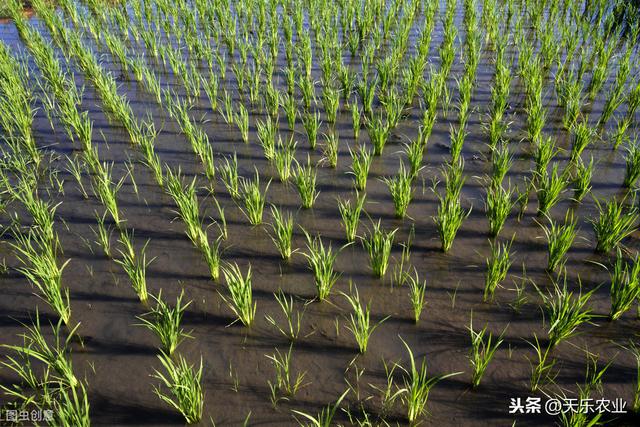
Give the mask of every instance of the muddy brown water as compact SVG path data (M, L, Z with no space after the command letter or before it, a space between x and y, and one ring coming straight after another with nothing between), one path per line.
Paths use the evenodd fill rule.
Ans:
M533 285L526 285L527 303L516 313L511 306L525 264L526 276L544 289L552 283L546 272L546 244L535 214L537 202L533 194L526 215L518 222L514 210L497 240L504 241L514 236L514 264L493 303L482 303L486 255L490 251L479 177L489 172L488 149L479 121L486 112L493 69L487 51L480 64L464 152L466 181L462 193L465 207L474 206L448 254L442 254L433 218L438 203L429 186L448 157L449 125L457 123L455 111L439 117L429 141L423 170L405 221L394 219L392 200L380 177L393 175L397 170L402 142L415 137L421 113L417 103L393 133L382 157L375 158L368 178L366 212L373 220L380 218L385 229L399 228L392 256L397 262L412 225L416 228L410 260L427 283L427 303L419 324L413 324L407 288L389 287L390 271L384 281L372 277L361 243L342 249L335 267L341 274L328 303L307 302L314 296L313 278L300 252L288 262L282 261L264 226L251 227L217 179L215 194L227 215L229 238L224 244L224 260L252 267L254 296L257 303L256 324L249 330L236 323L220 296L224 285L210 281L207 268L176 217L172 200L160 190L144 166L136 164L134 175L139 194L128 179L117 197L128 228L134 230L138 249L149 238L147 282L150 291L173 303L183 288L187 299L194 301L185 313L184 326L194 336L177 350L195 364L202 358L205 401L202 425L237 426L251 413L249 425L279 426L296 425L291 410L317 413L357 379L356 368L363 371L358 383L359 398L369 413L380 411L379 394L371 387L385 384L384 362L409 362L399 337L404 338L418 358L426 357L430 375L463 372L438 384L431 392L424 425L471 426L552 425L556 419L543 415L509 415L509 398L533 396L528 390L533 349L526 341L546 337L545 318ZM69 173L60 172L66 181L57 214L57 228L68 264L62 280L70 290L73 320L79 323L83 345L73 344L73 363L78 376L87 378L92 424L110 426L176 426L184 423L180 415L163 404L152 390L157 381L149 376L158 368L157 341L151 332L134 324L145 309L136 298L123 271L94 244L95 213L104 210L95 198L84 199ZM297 226L321 235L335 250L346 244L335 198L353 196L348 146L354 147L350 114L342 104L339 119L340 151L337 169L318 168L319 196L313 209L301 210L295 187L280 183L257 143L255 120L263 113L252 110L250 144L243 144L236 128L226 125L219 114L211 112L204 93L192 117L206 117L204 125L218 159L237 151L241 175L250 177L256 166L264 183L272 177L267 202L293 212ZM596 318L594 325L582 325L578 336L560 344L552 353L559 367L558 386L572 397L584 379L587 350L599 356L601 366L611 361L600 396L632 401L636 359L619 347L636 336L639 324L634 308L616 322ZM590 195L580 205L570 201L570 189L550 212L559 221L568 209L575 209L580 218L580 233L570 252L567 267L569 285L576 290L579 275L584 291L600 286L589 305L602 317L609 312L608 273L596 263L610 263L609 257L594 254L595 240L589 221L597 212ZM289 344L263 317L269 314L283 320L272 293L280 289L295 297L297 309L304 309L302 337L293 347L293 371L306 371L305 386L293 399L271 406L267 381L275 378L268 354L287 350ZM162 130L155 147L162 160L205 183L201 170L177 124L130 77L123 76L120 89L140 117L150 114ZM20 344L21 323L31 323L37 306L44 323L55 318L22 276L11 270L1 278L0 331L2 344ZM83 105L94 122L94 143L99 146L101 160L114 161L119 175L125 175L124 161L138 158L122 128L105 118L96 92L72 64L79 85L84 85ZM367 354L359 356L354 339L346 328L347 302L338 293L349 291L349 280L356 284L363 300L370 301L375 321L391 316L373 333ZM608 145L595 143L582 156L597 159L592 194L602 198L620 194L624 172L623 150L613 152ZM472 312L475 329L487 325L495 335L506 329L505 340L490 364L479 388L471 390L469 321ZM516 78L512 87L512 103L517 114L510 134L515 161L507 179L518 185L532 166L522 129L522 89ZM70 156L74 148L55 118L53 131L42 108L37 111L34 128L39 145ZM570 149L570 140L560 128L561 113L549 88L547 131L557 137L562 148ZM296 122L297 158L320 161L321 152L309 150L301 123ZM0 38L20 52L25 50L12 23L0 23ZM213 201L203 189L200 193L203 215L218 218ZM387 418L391 424L407 425L401 405L395 405ZM10 267L17 266L5 234L0 250ZM437 23L430 56L435 63L442 24ZM120 76L120 65L105 53L102 64ZM293 247L305 249L303 232L296 227ZM0 383L9 384L16 380L7 369L0 369ZM631 251L638 249L638 232L624 242ZM632 425L639 420L627 415L614 421L617 425ZM591 107L593 118L602 110L602 93ZM346 400L352 409L358 409L355 391ZM458 57L451 76L460 75L462 68ZM362 235L371 222L364 217L358 233ZM33 18L30 22L47 34L43 25ZM288 135L285 120L281 120L280 133ZM344 413L338 413L339 422L349 423ZM2 359L11 352L0 348ZM360 141L369 139L363 128ZM559 157L566 164L566 152Z

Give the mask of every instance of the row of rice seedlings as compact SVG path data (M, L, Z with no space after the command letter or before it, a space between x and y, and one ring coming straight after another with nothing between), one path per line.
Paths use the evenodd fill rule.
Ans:
M486 370L502 342L506 329L501 334L496 340L491 332L487 330L487 324L480 331L475 331L473 327L473 319L471 319L470 324L468 328L471 336L471 348L469 358L472 369L472 386L474 389L479 386Z

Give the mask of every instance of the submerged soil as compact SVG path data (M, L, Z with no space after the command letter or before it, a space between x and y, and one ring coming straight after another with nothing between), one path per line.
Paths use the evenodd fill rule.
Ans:
M409 363L400 336L419 358L426 357L430 375L463 372L436 385L429 397L429 414L422 425L461 426L552 425L556 419L543 415L509 415L510 398L532 396L528 388L534 349L526 342L546 335L545 320L533 282L544 291L553 283L546 272L546 242L535 211L537 202L534 194L523 218L519 222L513 210L498 240L513 239L514 264L493 303L483 303L485 260L489 252L488 226L483 207L484 192L479 177L490 172L489 151L480 121L487 108L493 66L487 53L481 61L464 151L466 181L461 194L466 208L473 207L448 254L442 254L433 218L438 202L430 187L449 155L449 126L458 122L453 108L445 118L440 113L430 138L421 175L406 220L396 220L387 186L377 178L396 174L402 143L416 137L421 114L418 102L391 136L383 156L374 159L367 187L366 213L374 220L381 219L385 230L398 229L392 257L397 261L412 227L415 231L410 261L427 281L427 303L420 324L413 324L407 288L390 287L389 281L373 278L360 242L342 249L335 265L341 276L328 303L310 302L314 295L313 278L300 252L288 262L282 261L267 232L268 225L251 227L218 180L214 194L226 213L229 237L223 244L225 261L237 262L244 272L250 263L257 309L256 325L249 330L238 323L219 295L225 287L211 281L201 256L186 237L183 224L175 219L174 202L158 187L142 164L133 170L138 193L128 177L118 197L127 228L134 230L138 249L148 239L147 257L154 259L146 272L149 291L172 303L182 290L192 303L185 313L184 326L194 336L180 345L179 352L195 363L202 359L204 367L205 415L200 425L237 426L250 414L249 425L274 426L298 425L291 415L293 409L316 413L339 396L349 384L358 385L342 405L357 411L358 401L372 414L380 410L377 388L385 383L384 363ZM156 338L135 319L147 310L140 304L123 271L94 244L95 214L104 210L95 198L84 199L71 175L63 171L63 156L57 163L65 183L56 217L65 259L70 259L62 280L70 290L72 310L82 342L73 343L73 364L79 376L87 379L93 425L112 426L183 426L183 418L154 395L154 369L159 369ZM335 198L353 197L348 146L354 147L350 114L342 104L336 127L341 138L337 169L318 168L319 196L313 210L301 210L295 186L282 184L257 143L255 123L264 113L250 110L250 144L243 144L238 131L212 112L204 94L191 116L200 118L219 159L236 151L241 175L251 177L256 167L263 182L272 179L267 202L293 212L296 224L294 247L305 249L303 229L319 234L336 249L346 244ZM622 398L631 405L636 367L634 356L622 348L638 330L640 322L633 311L612 323L603 318L580 328L580 335L560 344L553 352L559 370L556 385L571 397L585 378L586 351L599 355L600 365L611 364L605 375L603 389L592 397ZM567 260L568 284L577 291L578 276L585 291L598 287L590 304L596 314L606 316L609 310L608 273L600 264L610 265L610 258L594 254L595 240L589 221L598 212L590 195L580 204L571 201L569 190L550 213L560 221L569 208L579 215L580 232ZM162 130L155 146L162 161L205 183L202 172L178 126L106 53L102 65L112 70L138 117L150 115ZM302 338L293 345L293 372L306 371L305 386L295 397L272 408L267 381L275 378L268 355L288 349L289 343L264 318L265 314L283 320L273 294L279 289L295 297L298 309L304 310ZM34 293L26 280L11 268L0 280L0 339L3 344L19 344L24 324L31 324L37 306L44 324L56 317ZM105 118L93 88L76 69L77 84L85 86L82 108L90 111L101 159L115 162L119 177L127 174L123 162L136 156L123 129ZM596 158L592 195L599 198L621 194L624 171L623 150L612 151L610 145L593 144L584 155ZM349 281L356 284L363 301L370 301L374 321L387 318L372 336L368 352L361 356L347 327L348 303L339 293L349 291ZM471 389L469 324L472 315L475 329L486 325L496 336L506 329L503 342L477 390ZM532 165L527 143L522 142L522 88L517 80L512 92L513 125L510 134L515 162L507 178L519 186ZM53 130L42 108L34 120L37 143L61 155L70 155L75 149L58 122ZM570 149L571 139L562 131L560 110L549 90L546 132L555 136L561 148ZM301 140L295 157L320 162L320 150L310 150L301 123L296 123L295 138ZM20 50L24 50L12 23L0 23L0 39ZM212 198L201 189L202 209L211 222L219 217ZM511 305L516 298L515 285L525 284L527 301L518 312ZM407 425L402 408L396 404L387 418L391 424ZM17 266L5 234L0 250L9 267ZM624 242L631 251L639 250L638 232ZM612 422L617 425L636 425L637 419L625 415ZM0 383L9 384L16 379L5 369L0 369ZM602 99L589 106L595 118L602 109ZM441 41L441 26L438 22L431 46ZM372 223L364 217L358 232L361 236ZM463 67L456 61L451 76L459 75ZM348 425L348 416L339 412L337 420ZM281 120L280 133L288 138L286 123ZM0 348L2 359L11 352ZM361 142L369 139L363 128ZM565 163L568 153L558 156Z

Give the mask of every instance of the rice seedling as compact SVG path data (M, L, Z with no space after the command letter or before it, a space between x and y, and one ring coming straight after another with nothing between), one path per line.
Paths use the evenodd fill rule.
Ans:
M406 212L411 201L413 193L412 182L412 175L410 171L406 169L402 160L397 175L391 178L385 177L381 179L387 186L393 200L394 206L395 217L401 219L406 216Z
M544 175L546 172L548 165L558 152L556 149L554 140L550 137L546 138L541 138L536 144L533 155L535 163L535 170L534 177L538 178Z
M92 184L94 192L100 201L106 208L112 217L117 227L121 226L120 212L117 200L117 194L124 182L124 176L116 184L112 179L112 174L113 164L102 163L98 165Z
M592 143L592 140L595 135L595 131L590 127L586 121L582 121L573 128L573 134L574 138L573 143L571 148L570 161L572 162L576 162L580 156L583 151Z
M271 226L274 234L270 237L279 251L282 259L287 260L289 259L294 251L292 249L292 241L294 221L291 213L289 212L284 213L274 206L271 206L271 211L273 222Z
M393 242L395 235L398 230L397 228L386 233L382 228L380 219L377 223L373 223L373 227L368 236L365 236L362 240L363 246L369 256L369 263L374 275L375 276L381 278L385 275L388 265Z
M464 211L461 205L460 194L460 189L464 180L461 174L461 166L450 166L448 170L445 170L446 180L445 189L446 193L444 196L437 192L434 184L433 190L439 201L437 216L433 218L437 228L440 238L442 251L446 253L450 250L456 235L463 222L470 214L472 207L468 211Z
M635 207L624 208L624 200L618 201L611 199L605 203L595 198L594 199L599 213L598 218L593 218L589 220L593 227L596 239L596 252L607 253L618 246L623 239L630 235L636 230L638 221L640 217Z
M443 380L461 373L457 372L429 377L427 373L427 364L424 357L420 365L417 364L414 356L408 344L401 338L400 338L408 352L410 361L410 366L408 369L396 364L404 373L404 383L402 399L407 409L407 417L410 423L414 423L422 416L426 413L428 400L431 389L438 383Z
M611 282L610 292L611 306L609 317L610 320L616 320L631 308L632 304L637 300L640 295L640 263L637 254L631 263L626 263L623 258L622 251L618 248L616 254L616 259L613 270L610 274Z
M483 297L483 301L492 301L494 297L495 291L501 282L505 279L512 264L510 249L513 242L514 236L511 241L500 244L489 241L490 245L491 255L486 260L487 269L485 277L485 285Z
M279 395L283 395L286 400L295 396L302 385L307 372L299 372L294 376L292 371L291 360L293 345L291 344L287 353L282 353L276 348L276 352L270 355L265 355L271 362L275 370L275 382L267 381L271 392L272 403L276 406L277 402L284 397Z
M323 149L323 161L326 161L330 167L335 169L337 166L338 157L339 149L339 137L335 131L331 131L327 134L324 134L325 139L325 143Z
M508 145L504 144L492 148L492 153L491 157L492 165L492 173L491 178L493 185L500 185L513 164L513 158L509 151Z
M123 231L118 241L124 246L124 250L119 248L118 250L121 254L121 258L114 261L123 268L129 279L134 290L138 296L141 302L146 303L148 296L146 278L146 268L155 259L152 259L147 262L146 257L146 251L149 241L141 248L139 255L136 254L132 243L133 234Z
M574 200L579 202L583 199L585 195L589 193L591 189L591 182L593 174L594 161L592 156L588 164L584 162L580 159L576 165L574 183Z
M373 115L370 117L366 115L365 125L371 142L374 148L373 152L374 156L381 156L387 142L391 129L391 125L380 116Z
M301 204L304 209L310 209L319 195L319 191L317 191L316 186L317 172L316 167L312 166L310 160L310 156L307 154L307 164L302 167L299 163L294 174L294 178L299 195L301 199Z
M313 273L316 289L316 296L319 301L324 301L329 295L334 285L339 277L338 273L334 271L334 264L340 250L334 252L330 244L326 248L320 236L312 237L303 229L307 242L307 247L308 253L302 253L307 258L309 266Z
M112 254L111 247L111 237L113 230L105 225L106 212L102 215L100 215L96 212L95 214L97 222L97 230L93 230L95 235L97 239L96 243L102 248L103 252L107 257L111 258Z
M188 308L192 301L183 304L184 290L182 290L180 294L176 299L175 307L170 307L162 298L162 291L159 292L157 296L151 295L156 304L149 312L137 317L142 322L139 326L143 326L153 332L160 340L162 353L172 356L178 346L185 338L194 338L180 326L185 310Z
M222 271L226 281L230 296L226 297L220 294L221 297L237 317L240 322L247 327L250 327L253 323L256 311L256 304L253 300L251 279L252 277L250 263L245 277L236 263L229 263L225 266L222 266Z
M347 328L353 335L358 345L359 352L363 354L366 352L370 338L376 328L380 326L388 317L386 317L374 324L371 323L370 316L370 302L364 306L360 300L358 291L354 284L353 289L353 295L349 295L345 293L341 293L347 300L353 311L349 315Z
M357 141L359 137L361 125L361 120L362 116L358 104L358 103L355 99L350 105L350 109L352 118L353 134L354 139Z
M311 149L316 149L318 130L321 123L320 119L320 115L316 110L313 114L309 112L305 112L302 118L302 122L308 137L309 142Z
M547 271L554 272L559 268L562 270L566 261L566 254L570 249L574 241L578 231L577 226L577 220L571 211L567 211L565 215L564 223L560 224L556 222L550 217L548 217L549 225L547 226L541 225L547 241L548 249L548 254Z
M235 116L235 122L241 134L242 139L244 143L249 143L249 116L246 107L241 103Z
M479 386L486 370L488 366L502 342L506 329L501 334L495 341L492 333L487 330L487 324L479 331L473 330L473 322L471 318L470 324L468 328L471 336L471 348L469 358L473 370L472 375L472 386L474 389Z
M635 381L632 408L633 412L638 412L640 409L640 348L632 341L630 341L628 350L631 352L635 359L636 363L636 377Z
M578 277L579 293L574 296L574 292L569 291L567 287L567 278L565 272L562 286L555 282L552 289L545 294L536 287L546 309L549 321L548 331L549 343L551 349L561 342L576 335L578 333L577 329L584 323L589 323L594 316L587 305L591 297L597 288L585 293L582 292L580 281Z
M533 392L537 392L541 387L554 381L558 373L553 371L556 361L553 359L549 360L549 356L551 349L548 345L544 350L542 347L536 334L534 334L535 343L529 341L529 343L534 349L536 353L536 360L534 364L530 359L531 370L530 389Z
M273 163L278 173L279 178L281 182L288 182L292 175L292 166L295 160L295 154L297 143L293 141L293 134L286 144L285 144L279 136L274 152Z
M163 351L158 357L166 373L156 370L152 377L160 380L162 385L168 390L168 393L163 391L158 387L154 385L154 391L160 399L181 413L188 424L192 424L196 423L201 419L204 405L204 393L202 389L202 371L203 367L201 358L199 369L194 365L190 365L182 355L178 355L177 361Z
M291 296L287 297L283 291L281 289L276 293L273 294L283 314L286 321L286 326L284 327L279 326L275 319L271 315L266 315L265 319L283 335L293 342L297 340L301 330L303 311L295 311L293 297Z
M295 122L298 111L295 99L293 96L288 93L283 96L282 102L282 106L286 116L288 125L290 130L295 130Z
M338 199L338 206L342 221L343 226L345 230L347 242L351 242L355 241L360 218L366 196L365 194L360 195L357 191L354 204L352 205L349 199L346 200Z
M513 197L515 190L509 185L506 189L501 185L495 185L491 183L486 187L485 207L485 211L489 224L489 235L493 237L497 236L503 227L506 220L516 202Z
M626 164L624 181L623 182L623 186L627 188L633 187L640 176L640 145L638 142L637 138L627 146L627 153L625 157L625 164Z
M361 191L365 190L369 171L373 159L370 151L363 145L361 145L358 150L352 151L350 147L349 150L352 160L351 169L348 173L353 175L356 190Z
M270 186L271 180L268 181L263 191L260 187L260 177L257 168L255 171L256 175L254 180L243 178L240 182L240 193L244 202L245 207L242 211L249 221L251 225L258 225L262 223L263 212L266 199L266 194Z
M545 170L542 175L538 177L538 182L536 186L536 190L538 201L538 206L537 215L539 216L547 214L552 207L560 200L560 196L568 184L565 172L559 173L559 165L556 161L552 167L551 172Z
M348 388L337 400L336 402L325 407L321 411L317 416L315 416L296 410L291 411L297 415L303 417L311 423L310 425L314 427L331 427L336 413L340 405L349 392Z
M413 318L416 324L419 322L423 310L426 303L425 299L426 287L426 280L420 281L417 270L414 266L414 275L406 274L406 280L408 283L410 300L413 311Z

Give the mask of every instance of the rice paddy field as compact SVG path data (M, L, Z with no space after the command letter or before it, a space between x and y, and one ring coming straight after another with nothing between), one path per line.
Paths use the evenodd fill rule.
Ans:
M601 0L31 0L5 0L0 15L0 425L103 426L557 426L639 425L640 397L640 214L637 187L640 176L640 10L637 2Z

